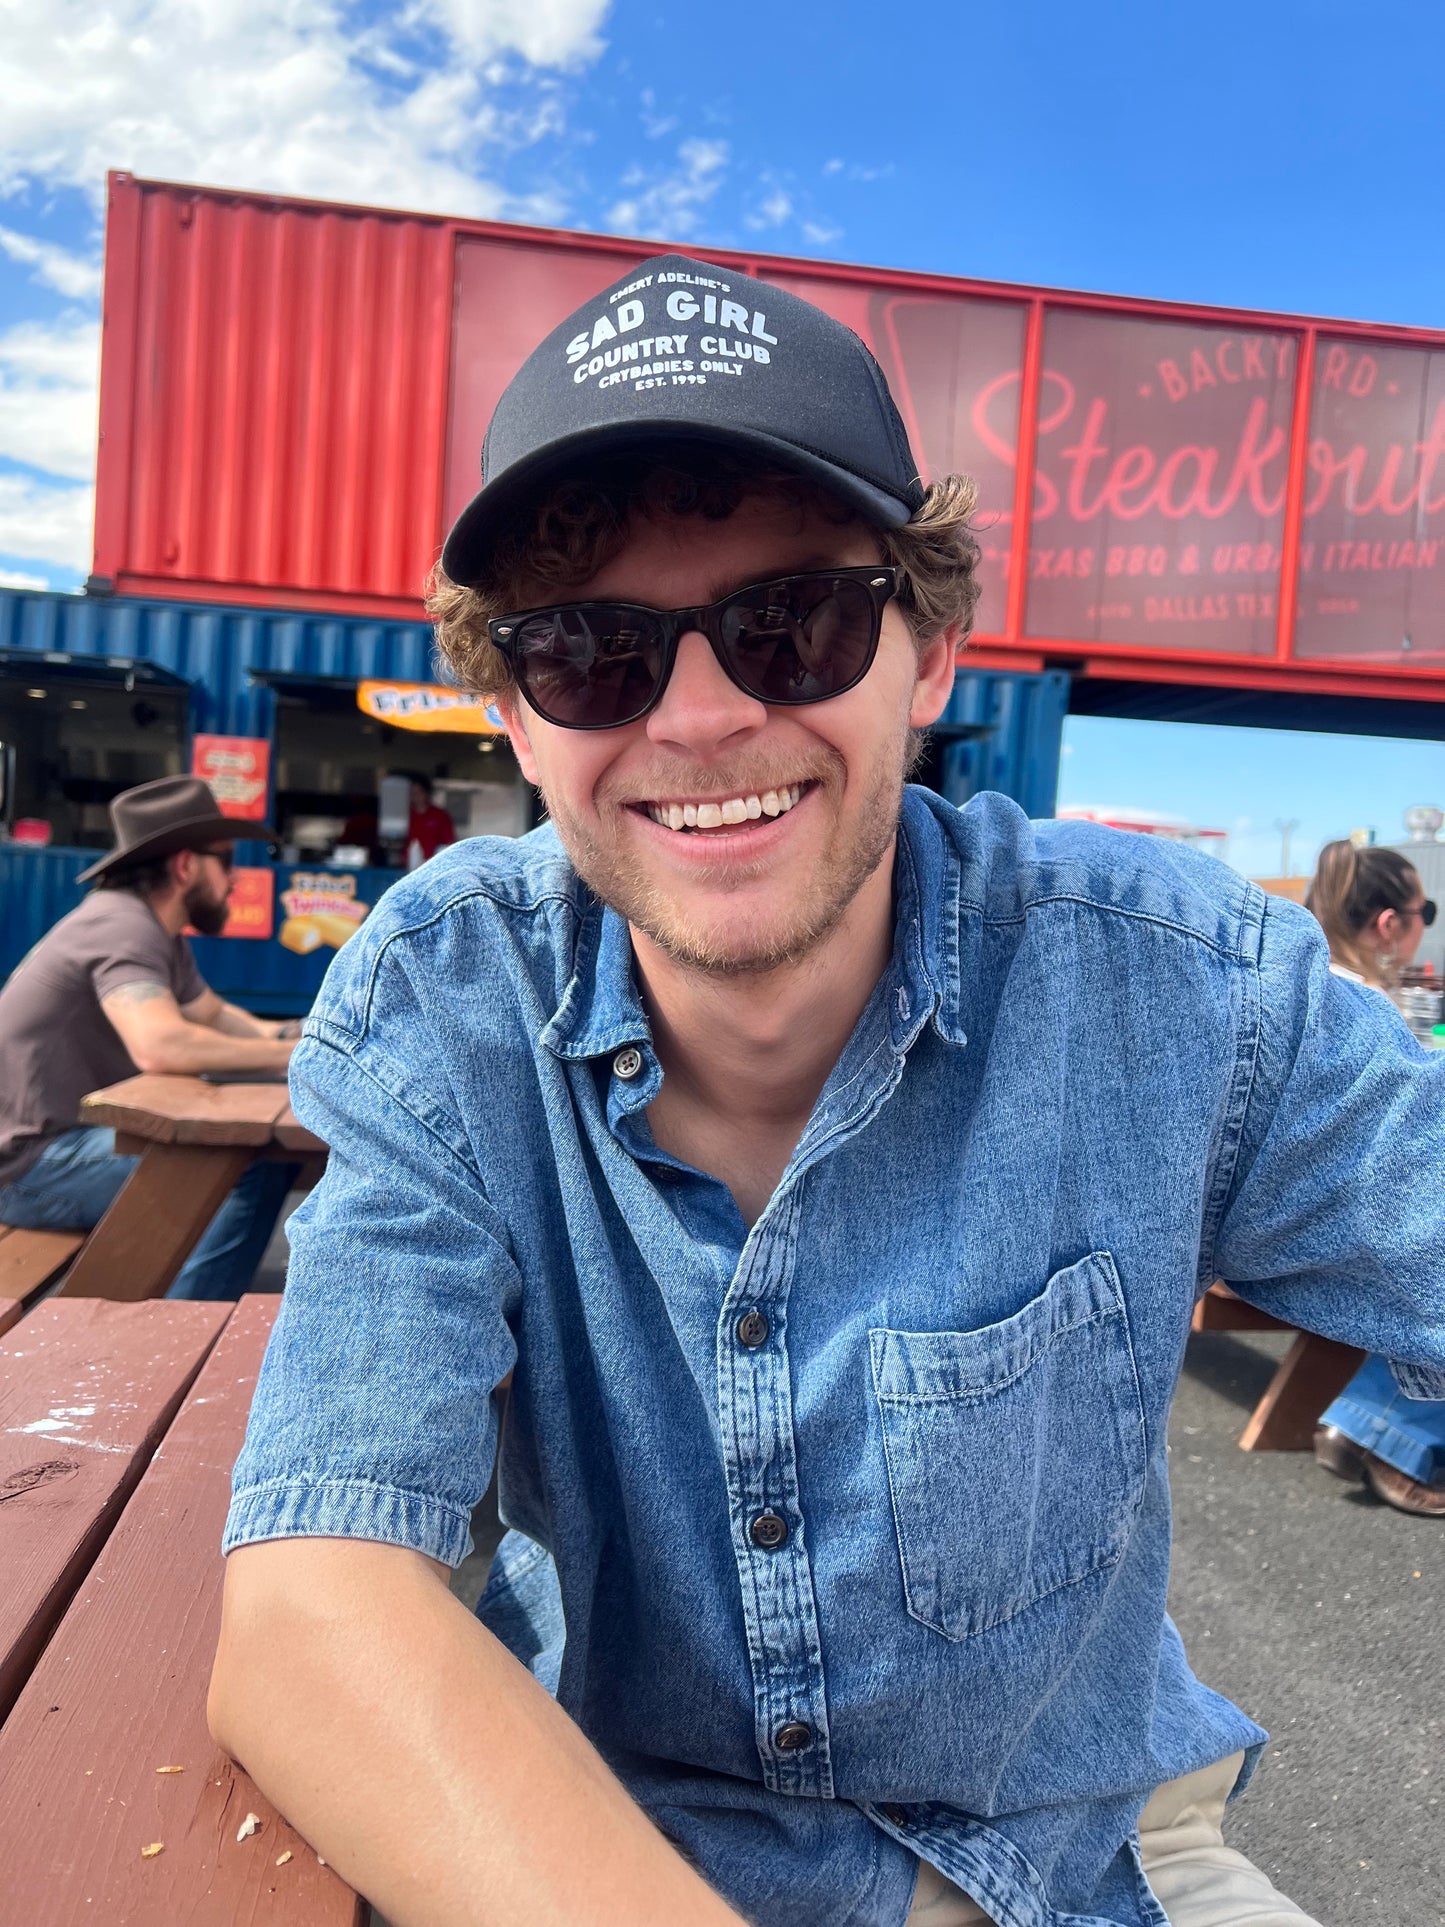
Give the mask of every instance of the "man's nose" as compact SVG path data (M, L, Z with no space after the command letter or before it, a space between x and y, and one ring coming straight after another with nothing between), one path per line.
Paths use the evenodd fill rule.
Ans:
M672 672L662 698L646 719L647 734L653 742L681 747L698 754L728 746L762 728L768 718L765 704L736 686L724 673L705 635L692 630L680 637Z

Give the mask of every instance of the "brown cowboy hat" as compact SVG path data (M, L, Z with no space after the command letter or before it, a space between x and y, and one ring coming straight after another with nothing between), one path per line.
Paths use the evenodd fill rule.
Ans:
M163 777L118 794L109 805L116 845L105 857L79 874L76 880L83 883L126 865L222 841L272 841L276 834L268 825L224 815L210 786L198 777Z

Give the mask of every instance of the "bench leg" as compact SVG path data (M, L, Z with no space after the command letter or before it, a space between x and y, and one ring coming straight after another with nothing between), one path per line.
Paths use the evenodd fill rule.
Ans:
M227 1195L247 1169L254 1153L251 1147L223 1147L152 1143L81 1251L56 1295L135 1301L164 1296Z
M1349 1381L1365 1357L1364 1351L1315 1334L1300 1332L1292 1342L1238 1441L1242 1450L1310 1450L1320 1416Z

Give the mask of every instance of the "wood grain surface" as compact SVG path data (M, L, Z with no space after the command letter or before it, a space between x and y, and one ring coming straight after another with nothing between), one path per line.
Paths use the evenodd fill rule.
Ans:
M109 1127L160 1143L261 1146L272 1142L276 1119L289 1108L286 1083L210 1085L198 1077L150 1074L137 1076L87 1096L81 1106L83 1122Z
M219 1550L232 1464L240 1447L254 1383L279 1298L243 1298L0 1734L0 1927L300 1927L360 1927L364 1905L277 1814L246 1776L221 1756L206 1732L205 1697L218 1626L223 1564ZM259 1816L259 1829L243 1841L236 1836L249 1812Z
M87 1573L233 1308L228 1304L205 1303L122 1305L80 1299L51 1301L39 1307L0 1344L0 1698L2 1722L78 1584Z
M43 1289L74 1256L84 1243L86 1234L82 1231L36 1230L0 1226L0 1298L24 1299Z
M250 1147L152 1142L91 1236L59 1288L59 1296L133 1301L164 1296L222 1203L248 1167L254 1153Z

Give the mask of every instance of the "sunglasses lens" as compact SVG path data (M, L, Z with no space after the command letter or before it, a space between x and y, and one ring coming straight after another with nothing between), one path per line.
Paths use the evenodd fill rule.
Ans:
M1427 929L1435 923L1437 912L1437 904L1432 900L1427 899L1423 904L1421 910L1421 922Z
M739 685L768 704L801 704L825 700L851 686L866 672L877 646L880 610L863 581L823 574L787 578L747 591L725 604L720 612L720 635L726 660Z
M637 608L591 604L526 617L517 626L513 658L517 679L530 704L546 719L562 727L609 728L633 721L646 710L658 687L663 655L662 629Z

